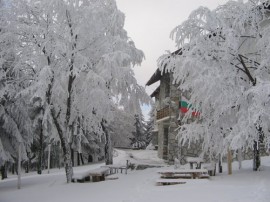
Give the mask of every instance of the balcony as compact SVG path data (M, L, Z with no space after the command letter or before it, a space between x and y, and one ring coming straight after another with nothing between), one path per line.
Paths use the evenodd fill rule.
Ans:
M171 116L171 111L172 111L170 107L168 106L162 109L157 111L157 117L156 115L157 118L156 119L157 121Z

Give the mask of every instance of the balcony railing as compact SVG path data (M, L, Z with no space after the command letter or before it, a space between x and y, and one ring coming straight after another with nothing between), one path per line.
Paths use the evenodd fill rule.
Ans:
M159 120L170 116L171 114L171 110L169 106L166 107L162 109L157 111L157 120Z

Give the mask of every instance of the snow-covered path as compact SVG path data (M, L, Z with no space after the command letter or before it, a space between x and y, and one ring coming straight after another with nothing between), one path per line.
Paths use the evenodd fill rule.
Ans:
M243 169L240 171L236 170L237 163L234 164L234 170L233 175L229 176L225 172L214 177L209 180L187 180L187 184L166 186L155 186L155 180L159 178L157 172L161 168L153 168L137 171L128 171L128 175L122 174L116 174L120 179L94 183L89 182L83 183L76 183L66 184L65 179L64 170L52 170L52 174L43 174L41 175L31 174L22 178L22 190L16 190L16 178L11 178L0 182L0 202L74 202L107 202L162 202L166 201L175 202L183 201L188 202L202 201L209 202L270 202L270 157L263 157L262 162L263 166L261 171L257 172L253 172L251 168L251 161L247 161L243 162ZM119 151L118 155L115 159L115 163L125 162L126 159L144 163L146 162L151 163L151 158L154 157L152 164L163 164L163 162L155 157L155 151ZM101 164L80 167L73 169L78 173L88 169L100 166ZM224 170L226 169L224 164Z

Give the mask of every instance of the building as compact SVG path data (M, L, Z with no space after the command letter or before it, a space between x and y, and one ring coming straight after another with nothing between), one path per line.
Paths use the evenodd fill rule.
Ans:
M186 95L177 89L178 85L173 83L173 78L172 73L167 72L162 73L158 68L146 84L148 86L160 81L160 84L157 88L150 96L155 98L156 117L155 118L155 127L153 131L153 143L157 145L158 153L158 157L164 159L170 164L174 163L175 158L179 159L182 164L186 163L186 157L197 157L201 154L200 143L194 143L189 146L187 145L182 146L181 144L179 145L177 137L177 129L181 124L181 120L182 114L179 104L181 99Z

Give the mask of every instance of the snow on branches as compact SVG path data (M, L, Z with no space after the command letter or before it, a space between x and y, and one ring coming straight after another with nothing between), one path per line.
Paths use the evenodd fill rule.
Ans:
M179 84L179 89L184 92L186 91L191 92L191 96L190 101L199 107L201 111L200 119L190 124L183 123L179 132L179 136L181 140L204 139L204 151L211 151L212 155L224 154L228 147L234 150L252 148L254 141L259 141L258 125L262 128L265 146L269 149L270 139L270 117L269 113L270 106L269 95L270 97L269 44L270 12L268 4L257 0L244 3L240 1L231 1L218 7L212 11L207 8L201 7L191 13L188 19L172 31L171 36L175 41L178 46L179 51L161 56L159 60L159 67L168 71L172 71L174 75L174 82Z
M14 69L27 73L29 81L28 85L18 91L21 96L28 96L32 107L32 119L42 126L40 138L45 135L49 142L60 140L63 149L68 182L70 182L72 173L71 162L71 146L77 151L81 152L81 146L99 138L106 133L104 128L113 118L116 105L128 107L132 104L135 109L140 103L149 102L148 97L142 87L137 84L132 67L136 64L140 64L144 56L142 51L137 49L123 28L124 24L124 14L118 10L115 1L109 0L68 0L64 1L56 0L13 0L9 5L7 12L10 17L6 26L8 35L15 37L16 41L12 45L16 58ZM114 97L120 97L119 103L114 102ZM5 37L1 31L0 40ZM76 144L72 141L76 139Z

